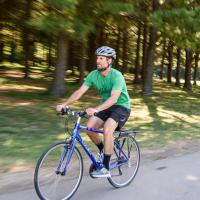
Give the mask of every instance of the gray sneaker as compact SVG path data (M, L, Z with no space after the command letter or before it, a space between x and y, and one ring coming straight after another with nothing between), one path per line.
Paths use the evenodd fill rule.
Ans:
M107 178L111 177L110 171L109 171L104 167L100 169L92 172L91 175L96 178L106 177Z

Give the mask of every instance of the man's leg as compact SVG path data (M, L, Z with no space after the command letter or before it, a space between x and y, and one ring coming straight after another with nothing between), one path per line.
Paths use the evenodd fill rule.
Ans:
M105 168L109 170L109 166L110 158L113 152L113 146L114 148L113 139L114 141L113 136L113 134L118 125L118 124L114 119L110 118L108 118L105 123L104 126L103 131L104 129L104 164Z
M87 124L88 129L89 128L92 128L99 129L103 127L104 121L99 118L95 116L92 116L89 120ZM92 132L87 131L87 134L93 142L93 143L97 145L97 146L102 143L101 138L98 136L100 135Z
M116 121L111 118L108 118L104 124L104 129L103 127L104 133L104 162L103 160L104 167L99 170L92 172L92 175L97 178L100 177L111 177L109 170L109 164L111 156L113 152L113 134L117 126L118 125Z

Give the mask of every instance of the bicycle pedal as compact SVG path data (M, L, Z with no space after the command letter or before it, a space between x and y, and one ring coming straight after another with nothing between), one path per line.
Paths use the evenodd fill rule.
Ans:
M61 171L61 176L65 176L66 173L63 171L62 173Z

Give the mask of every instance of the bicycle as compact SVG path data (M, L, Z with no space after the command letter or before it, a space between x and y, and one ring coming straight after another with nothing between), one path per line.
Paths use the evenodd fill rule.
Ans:
M91 153L79 133L79 130L91 131L97 134L102 134L103 130L98 130L80 125L81 119L85 117L86 113L85 111L76 112L76 111L69 109L64 109L61 114L76 118L76 120L73 131L71 133L71 137L65 141L51 145L40 157L36 165L34 177L34 184L37 195L42 200L67 200L71 198L77 190L81 182L83 174L83 159L78 147L77 146L77 140L92 162L89 171L90 176L94 178L91 173L95 170L102 167L103 159L101 155L99 160ZM140 159L140 152L138 144L134 137L138 131L133 129L131 130L124 130L116 131L114 135L114 152L110 161L110 169L111 177L107 178L110 184L116 188L124 187L130 184L136 176L139 167Z

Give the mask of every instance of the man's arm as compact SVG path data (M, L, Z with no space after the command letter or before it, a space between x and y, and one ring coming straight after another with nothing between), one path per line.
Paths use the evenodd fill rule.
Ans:
M104 110L110 107L116 103L121 93L121 90L114 90L111 92L111 96L102 104L94 108L90 108L86 109L86 111L88 115L92 115L96 112L98 112L102 110Z
M81 97L89 88L88 86L84 85L82 85L79 89L74 92L65 102L57 106L57 111L61 111L61 109L66 107L67 106L68 106L76 101L81 98Z

